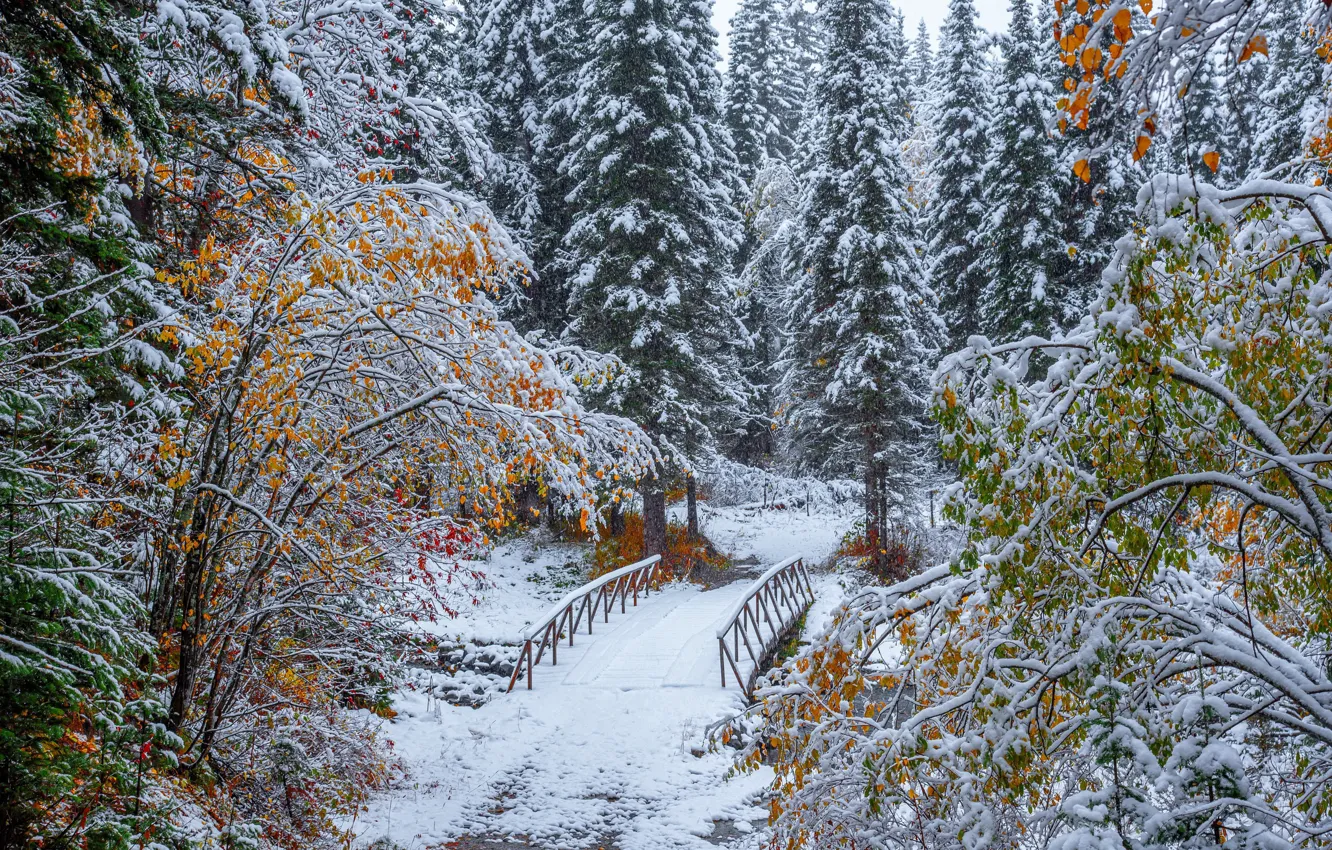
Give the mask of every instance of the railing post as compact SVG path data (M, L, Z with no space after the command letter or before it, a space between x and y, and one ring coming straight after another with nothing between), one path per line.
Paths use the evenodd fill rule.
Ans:
M721 675L721 686L723 690L726 686L725 655L724 637L718 637L719 647L719 663Z
M527 665L527 687L529 690L533 689L533 669L531 645L531 640L526 640L525 648Z

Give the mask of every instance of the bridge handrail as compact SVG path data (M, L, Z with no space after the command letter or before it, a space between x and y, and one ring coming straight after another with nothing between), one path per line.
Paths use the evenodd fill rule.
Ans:
M753 687L763 663L776 649L780 637L807 612L815 597L802 555L797 554L773 565L754 581L743 597L733 605L717 632L722 688L726 687L728 665L747 698L753 700ZM739 667L740 646L742 641L753 666L748 676L742 676ZM760 628L764 622L768 627L768 635Z
M544 617L522 634L523 640L534 639L573 602L611 582L646 566L660 561L661 555L655 555L648 558L632 563L592 580L568 593L548 609Z
M800 553L775 564L770 567L759 577L752 582L746 594L735 602L724 618L725 625L717 630L717 637L723 637L731 628L749 601L762 590L763 585L767 584L776 574L798 562L802 562L803 557Z
M632 592L632 604L636 607L640 590L646 597L650 592L651 585L656 576L662 556L654 555L615 570L589 582L567 594L550 608L538 622L522 633L523 645L507 688L511 692L520 674L526 668L528 690L533 688L533 668L541 661L547 647L551 648L552 666L557 665L558 644L566 626L569 644L573 645L573 638L586 613L588 633L592 634L592 622L599 609L603 610L605 622L609 621L610 609L618 595L624 613ZM533 644L539 637L541 642L533 659Z

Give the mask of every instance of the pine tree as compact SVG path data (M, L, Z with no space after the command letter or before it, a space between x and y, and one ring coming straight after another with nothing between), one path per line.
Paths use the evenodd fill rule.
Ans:
M900 149L908 127L900 22L886 0L832 0L821 11L830 42L826 62L813 95L822 113L813 167L802 203L803 235L787 264L795 269L795 294L787 321L791 341L784 383L792 404L789 418L792 444L803 467L833 474L859 470L866 483L866 534L872 550L877 552L885 518L885 504L914 472L921 452L925 390L937 350L938 323L933 292L929 289Z
M730 52L725 99L726 120L734 141L741 177L748 186L766 159L787 161L793 154L804 94L794 35L790 30L789 21L778 0L743 0L731 23Z
M1055 278L1065 249L1058 216L1059 198L1054 180L1057 165L1055 147L1048 130L1052 119L1047 110L1053 101L1051 84L1040 72L1038 47L1028 0L1012 0L1009 32L1003 46L1003 70L998 89L996 114L990 128L992 146L985 176L984 264L989 278L981 305L981 331L995 340L1008 340L1032 334L1046 334L1066 320Z
M563 167L576 183L571 195L576 217L566 239L573 265L571 306L576 334L592 348L619 356L625 369L600 397L601 404L640 423L654 438L672 466L682 465L713 441L712 427L722 410L738 407L742 400L733 348L738 329L730 273L735 233L729 186L717 188L728 138L719 121L708 119L718 111L715 50L703 3L681 5L671 0L648 0L627 4L614 0L592 0L587 5L594 41L578 85L573 135ZM643 480L646 551L661 552L665 541L663 479Z
M143 157L162 144L166 121L153 89L136 25L127 26L115 5L74 0L0 5L0 252L0 847L124 847L140 845L148 838L174 844L169 820L136 794L135 769L159 768L181 742L153 725L161 711L148 670L155 644L144 631L136 585L143 573L141 519L120 517L126 502L152 488L139 479L142 460L156 450L157 415L171 408L157 364L166 360L148 329L175 307L143 269L149 254L134 225L149 218L139 191Z
M827 35L823 28L823 18L815 9L816 4L808 0L784 0L787 25L792 36L799 76L802 86L802 101L807 100L812 82L824 59L827 43Z
M981 233L984 211L983 172L988 153L987 124L986 70L973 0L950 0L949 13L941 32L938 63L940 84L936 137L938 145L934 170L935 189L929 204L929 243L930 273L954 347L960 346L981 328L978 308L987 278L981 260Z
M564 241L573 223L574 209L568 198L576 183L563 167L576 131L577 94L589 37L589 20L579 3L553 3L541 16L542 47L539 53L543 75L537 98L542 110L536 121L530 170L536 192L536 205L540 212L531 234L532 276L528 283L527 300L517 324L527 329L541 328L560 335L572 320L569 296L574 265Z

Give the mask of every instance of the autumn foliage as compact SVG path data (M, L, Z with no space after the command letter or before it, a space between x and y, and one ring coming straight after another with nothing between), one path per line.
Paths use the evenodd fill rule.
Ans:
M1138 226L1123 239L1084 320L1063 333L995 343L978 336L943 361L935 378L935 409L945 453L960 471L945 514L968 530L967 545L957 561L855 593L813 647L772 676L760 709L763 733L748 750L749 766L774 763L776 847L1081 848L1324 847L1332 808L1332 682L1328 663L1332 487L1327 480L1329 351L1327 256L1330 250L1324 124L1297 160L1233 188L1209 184L1206 174L1157 174L1141 189ZM1171 74L1222 46L1237 64L1264 52L1268 3L1057 2L1062 61L1077 72L1061 105L1067 132L1078 132L1092 103L1140 115L1143 131L1122 140L1126 155L1145 154L1155 107L1177 94ZM1322 33L1330 22L1323 4L1311 4L1300 27Z

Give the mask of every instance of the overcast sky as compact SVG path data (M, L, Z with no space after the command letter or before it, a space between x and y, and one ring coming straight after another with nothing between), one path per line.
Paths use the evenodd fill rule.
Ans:
M924 19L933 36L936 47L939 27L946 15L948 6L947 0L895 0L895 5L902 9L905 14L908 38L914 38L919 19ZM993 32L1000 32L1006 29L1009 0L975 0L981 26ZM727 55L726 39L730 20L741 0L715 0L714 22L721 35L721 48L723 56Z

